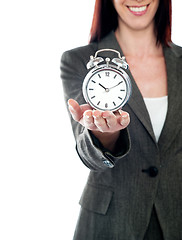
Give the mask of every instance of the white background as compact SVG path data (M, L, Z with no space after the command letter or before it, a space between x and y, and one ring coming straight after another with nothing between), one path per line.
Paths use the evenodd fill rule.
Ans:
M59 66L62 52L75 47L87 44L94 5L94 0L71 0L67 1L57 0L33 0L29 1L23 0L5 0L0 7L0 136L0 240L12 240L16 239L23 240L53 240L71 240L74 230L79 211L78 202L89 171L78 158L75 151L75 145L63 97ZM172 38L174 42L182 46L181 21L182 23L180 0L175 0L173 11L173 33Z

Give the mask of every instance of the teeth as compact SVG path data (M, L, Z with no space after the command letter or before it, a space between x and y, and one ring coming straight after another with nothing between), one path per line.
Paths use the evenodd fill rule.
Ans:
M143 6L141 7L129 7L130 10L134 12L141 12L146 10L147 6Z

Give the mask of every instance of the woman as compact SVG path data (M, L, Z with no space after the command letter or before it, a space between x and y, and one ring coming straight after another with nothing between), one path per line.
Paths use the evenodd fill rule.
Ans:
M79 155L84 164L91 169L89 177L80 201L81 210L74 237L77 240L140 240L159 240L157 239L176 240L182 239L182 126L181 121L182 115L181 111L182 97L182 49L171 42L171 0L96 0L94 16L91 31L91 37L90 44L64 53L61 62L61 73L66 101L68 101L74 135L76 140L76 148ZM113 112L95 110L85 103L81 90L84 77L87 73L86 66L90 56L95 54L96 50L110 48L117 50L126 57L126 60L130 67L130 75L132 83L132 94L128 102L121 111Z

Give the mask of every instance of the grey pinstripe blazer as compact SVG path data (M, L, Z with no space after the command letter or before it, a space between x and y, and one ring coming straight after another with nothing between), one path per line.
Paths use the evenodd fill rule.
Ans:
M124 110L129 112L131 118L131 122L127 129L121 131L117 147L119 150L115 155L101 147L99 143L95 141L90 132L72 119L72 125L75 138L77 151L84 164L91 169L89 177L80 201L81 207L80 215L76 230L74 239L79 240L95 240L99 239L108 240L142 240L149 225L151 213L154 206L163 234L165 240L178 240L182 239L182 119L182 48L172 44L170 48L164 47L164 54L166 62L168 83L168 110L166 120L160 137L157 144L156 142L150 119L144 102L140 92L130 72L133 91L129 102L125 105ZM66 101L70 98L77 100L80 104L84 103L81 88L84 77L87 73L86 64L91 56L99 49L108 48L112 48L122 52L113 32L112 32L98 43L93 43L86 46L71 50L64 53L61 60L61 75ZM113 57L112 53L107 53L110 57Z

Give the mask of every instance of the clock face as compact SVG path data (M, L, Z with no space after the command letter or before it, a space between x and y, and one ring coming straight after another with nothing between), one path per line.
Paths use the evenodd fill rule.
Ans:
M130 81L129 76L124 71L116 69L116 68L109 67L105 67L103 68L97 69L93 71L87 75L83 85L83 90L84 96L86 100L93 108L105 111L106 110L111 111L115 111L122 107L127 101L129 98L131 90Z

